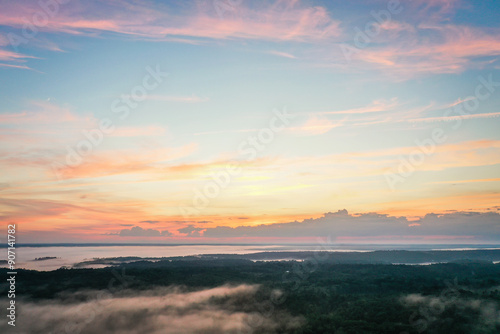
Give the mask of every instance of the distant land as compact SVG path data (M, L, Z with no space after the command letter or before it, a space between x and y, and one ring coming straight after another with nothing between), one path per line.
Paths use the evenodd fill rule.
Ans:
M360 252L311 252L313 251L275 252L270 251L245 254L206 254L191 256L182 256L155 258L147 257L143 258L139 257L127 257L97 258L75 264L74 268L96 265L115 265L127 263L137 263L137 264L162 266L166 262L178 261L182 262L199 261L229 261L233 260L250 261L312 261L331 264L429 264L459 262L482 262L495 263L500 262L500 249L493 250L447 250L425 251L387 250L380 251Z
M122 246L163 246L167 247L178 246L265 246L300 247L320 246L320 243L232 243L17 243L15 247L99 247ZM471 249L500 248L500 244L358 244L341 243L337 244L327 244L326 246L333 249L343 249L347 248L368 249L366 250L375 249L385 250L398 249L425 249L429 250L436 249L460 249L464 248ZM6 248L7 244L0 244L0 248Z

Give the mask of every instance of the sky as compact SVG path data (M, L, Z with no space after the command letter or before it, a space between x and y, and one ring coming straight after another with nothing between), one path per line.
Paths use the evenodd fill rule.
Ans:
M496 1L439 0L279 1L210 0L202 1L76 0L0 1L0 219L5 225L15 223L21 243L99 242L210 243L292 243L317 241L379 243L500 243L500 24L500 4Z

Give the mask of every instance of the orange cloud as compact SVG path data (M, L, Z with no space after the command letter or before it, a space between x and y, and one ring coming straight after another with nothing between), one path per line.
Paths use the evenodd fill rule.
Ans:
M334 122L326 118L320 118L316 116L311 116L301 127L290 127L286 129L294 134L303 135L319 135L324 134L328 132L332 129L336 127L343 125L341 122Z
M476 193L472 194L462 194L446 196L418 198L408 199L389 202L381 202L376 205L380 208L379 212L394 215L417 216L422 216L430 212L445 212L453 208L459 210L467 211L471 210L485 212L489 211L489 209L498 205L500 199L500 195L492 193Z
M33 124L37 125L79 121L83 119L78 116L68 107L63 107L47 101L31 101L29 110L18 113L6 113L0 114L0 123L3 125L22 125ZM82 118L87 120L90 118Z
M178 148L158 149L138 150L106 151L96 152L90 156L85 157L81 157L81 163L73 165L67 165L63 156L54 162L58 162L55 172L64 179L77 178L89 178L125 174L150 173L154 172L157 173L162 172L168 175L172 172L175 167L169 167L165 162L185 157L193 153L197 147L195 144L189 144ZM177 173L175 177L181 177L182 173ZM186 171L183 167L182 171Z

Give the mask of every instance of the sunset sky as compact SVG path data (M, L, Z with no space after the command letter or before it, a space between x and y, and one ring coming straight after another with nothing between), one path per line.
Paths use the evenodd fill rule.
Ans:
M210 0L202 1L76 0L0 1L0 221L17 224L20 242L145 242L164 243L313 242L322 237L338 242L480 243L500 241L500 2L455 0L275 1Z

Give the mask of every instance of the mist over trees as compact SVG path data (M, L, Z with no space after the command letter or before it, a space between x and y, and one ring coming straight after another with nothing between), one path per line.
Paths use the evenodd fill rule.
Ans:
M458 260L454 262L421 266L409 265L335 263L327 258L319 262L311 258L301 261L256 261L240 258L221 258L217 255L203 258L187 257L154 262L142 260L101 269L63 269L47 272L20 270L18 286L19 313L18 318L19 328L30 334L44 332L49 328L60 330L77 330L82 333L302 333L498 333L500 329L500 265L483 260ZM1 283L0 290L5 292L6 284Z

